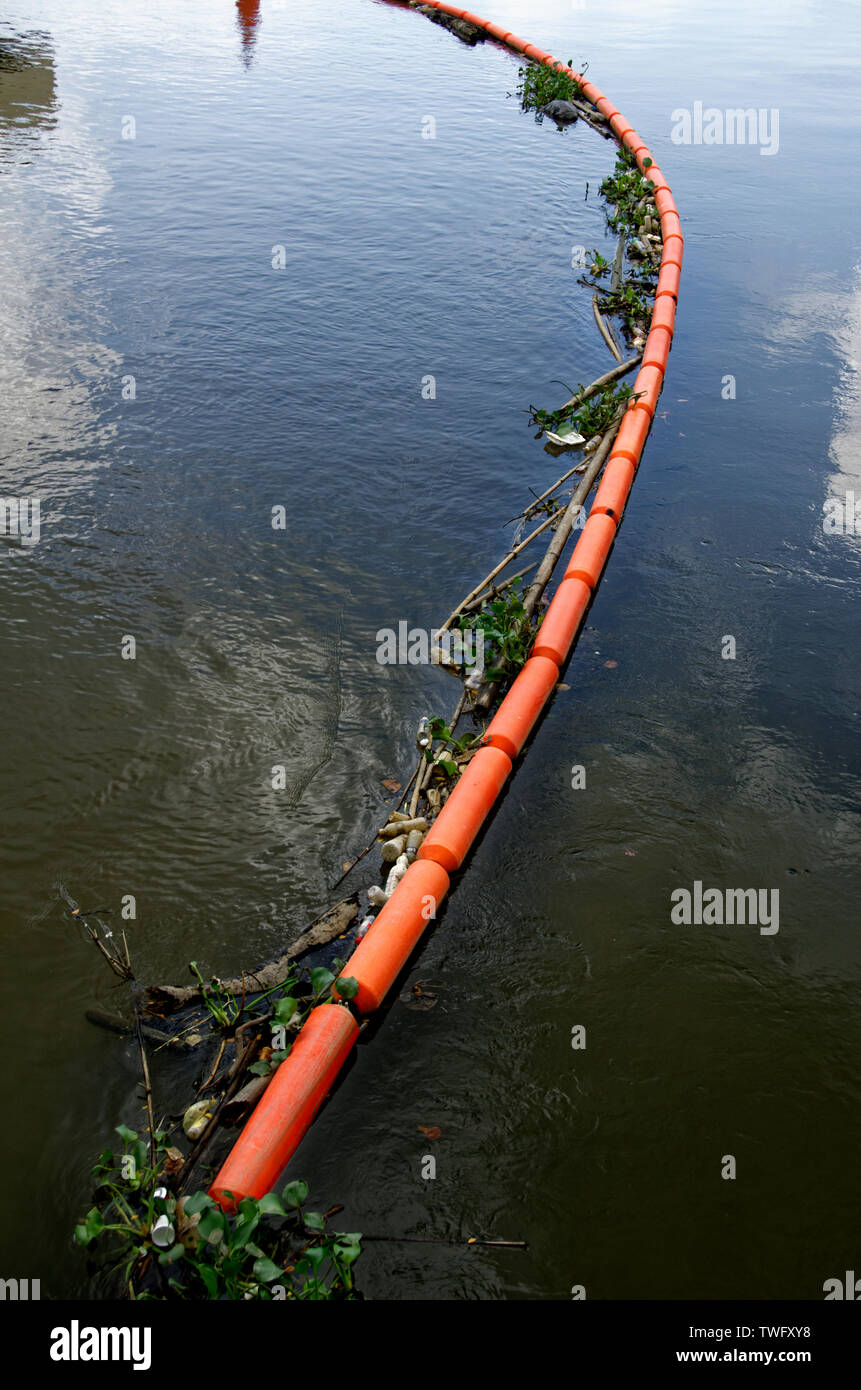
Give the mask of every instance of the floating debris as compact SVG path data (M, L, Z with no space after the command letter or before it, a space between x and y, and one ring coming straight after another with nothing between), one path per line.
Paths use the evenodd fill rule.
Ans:
M585 445L586 441L583 435L578 432L574 425L566 422L559 425L555 432L546 431L546 438L559 448L573 448Z

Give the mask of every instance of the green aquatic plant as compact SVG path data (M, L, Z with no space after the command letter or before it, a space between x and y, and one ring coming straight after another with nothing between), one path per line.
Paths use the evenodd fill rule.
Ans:
M554 67L536 63L531 63L517 70L520 80L517 91L523 111L533 110L536 114L536 119L540 124L543 120L542 108L555 99L572 101L582 96L582 86L567 74ZM573 66L573 60L569 60L568 67Z
M155 1155L150 1159L146 1143L130 1128L118 1126L124 1152L104 1151L93 1169L95 1204L74 1231L76 1243L87 1250L95 1247L114 1271L122 1271L122 1282L131 1298L169 1300L339 1300L356 1298L352 1268L361 1251L361 1234L329 1232L325 1214L304 1210L309 1191L305 1182L292 1181L280 1193L240 1200L234 1213L225 1213L206 1192L199 1191L181 1199L171 1193L165 1171L171 1157L165 1132L155 1134Z
M634 157L625 147L618 151L614 172L603 180L600 186L600 194L613 210L606 213L608 225L615 233L624 230L628 235L637 235L642 220L639 206L647 195L654 192L655 185L647 176L639 171ZM647 160L643 162L647 170L652 160Z
M629 335L639 328L645 327L649 321L651 309L650 304L638 286L626 281L616 291L603 293L599 303L600 312L620 317Z
M211 1017L213 1023L218 1029L225 1030L231 1027L237 1020L240 1010L240 1005L234 996L222 990L220 981L217 976L212 976L208 984L204 981L196 961L190 961L189 966L190 971L198 980L202 1000Z
M579 406L561 407L554 412L530 406L531 421L542 430L554 431L564 422L568 421L587 440L598 434L602 434L610 427L618 412L626 407L636 395L628 383L611 383ZM577 391L581 392L587 388L580 384Z
M472 750L478 741L476 735L466 734L457 739L441 717L435 716L428 720L427 731L432 742L423 750L426 762L433 762L438 766L451 778L457 777L459 770L455 758ZM434 743L443 745L434 751ZM441 756L450 751L451 757Z
M524 606L524 599L518 580L487 600L476 613L459 616L460 630L472 630L482 633L485 649L489 647L493 656L493 663L483 672L487 680L494 681L516 672L526 663L534 636L534 626Z

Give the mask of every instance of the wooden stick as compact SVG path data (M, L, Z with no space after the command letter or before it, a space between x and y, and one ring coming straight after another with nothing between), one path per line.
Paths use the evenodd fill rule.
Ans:
M595 452L589 467L574 492L570 502L550 543L536 575L525 596L524 605L527 617L531 618L571 532L574 523L611 449L620 425L623 411L618 411L616 417Z
M471 603L514 558L519 554L558 517L558 513L552 513L523 541L511 550L497 566L475 587L449 616L437 631L438 635L447 630L463 610L465 604Z
M599 378L589 386L576 394L560 408L560 413L582 404L596 394L606 386L632 371L642 361L642 353L640 353L615 367Z
M309 926L284 953L255 972L243 972L243 978L220 982L221 992L226 995L240 996L243 991L256 993L276 987L291 973L292 964L308 951L332 941L345 932L359 914L355 895L351 895L336 904ZM201 999L199 986L180 987L163 985L147 986L145 993L147 1011L163 1014L173 1012Z
M569 536L574 522L610 451L624 411L619 411L613 423L603 437L601 443L595 451L587 471L578 485L567 508L561 516L559 524L542 561L535 579L530 586L524 599L524 607L527 618L531 618ZM498 692L499 682L493 682L482 689L475 704L480 708L487 710Z
M599 298L597 293L593 295L592 305L595 321L604 340L609 349L618 362L622 363L622 357L620 351L611 335L609 327L599 308Z
M435 766L434 761L428 761L423 775L419 780L414 791L410 810L410 814L415 817L419 798L421 793L429 783ZM461 695L448 726L453 734L466 702L467 695L465 689Z
M528 1249L527 1241L487 1240L471 1237L460 1240L454 1240L443 1238L433 1238L410 1236L371 1235L362 1234L362 1240L370 1242L437 1244L455 1246L472 1246Z
M154 1164L156 1158L155 1135L155 1124L153 1111L152 1090L145 1044L142 1031L139 1011L135 1000L136 1033L144 1084L150 1144L150 1157Z
M374 847L378 843L377 832L374 837L356 857L350 865L331 886L331 890L339 886L346 878ZM402 806L408 795L415 779L421 771L423 760L419 760L418 764L398 798L397 806Z
M192 1171L215 1132L219 1124L221 1113L225 1105L238 1091L245 1072L257 1047L261 1033L259 1029L238 1057L225 1093L215 1109L205 1129L186 1157L182 1168L179 1172L177 1190L185 1186ZM248 1022L263 1025L272 1015L270 1014ZM241 1028L249 1027L248 1023Z
M624 251L626 243L626 236L623 230L619 235L611 278L610 287L611 294L618 292L620 286L622 275L622 266Z
M518 572L498 585L492 585L483 593L462 608L460 612L465 613L478 609L490 598L495 597L518 579L523 577L537 567L538 561L533 564ZM543 494L541 498L537 498L536 502L541 501L548 494ZM510 519L515 521L520 517ZM531 506L527 511L531 510Z

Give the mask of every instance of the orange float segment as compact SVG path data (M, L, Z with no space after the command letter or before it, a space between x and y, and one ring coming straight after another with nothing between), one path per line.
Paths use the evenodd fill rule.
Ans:
M634 462L622 456L610 459L605 470L591 509L590 516L603 513L609 516L618 527L633 481L635 470Z
M372 1013L378 1008L403 969L428 924L433 921L450 885L449 875L440 864L430 859L416 858L345 965L341 975L356 979L359 988L352 1001L363 1016Z
M511 758L499 748L484 746L476 753L467 765L418 850L418 859L430 859L441 865L449 874L460 868L512 768Z
M620 114L615 106L605 97L601 97L594 103L596 108L611 121L613 117Z
M680 286L681 270L680 264L662 262L659 273L655 299L657 303L661 296L672 296L675 301Z
M663 295L660 299L656 298L650 325L651 330L658 328L665 329L672 338L674 332L676 312L676 306L675 299L668 295Z
M545 51L530 43L528 43L523 50L525 55L538 62L543 63L548 59L549 56Z
M626 118L617 112L610 120L610 126L621 141L627 133L633 130Z
M627 456L636 467L638 463L650 428L650 419L645 411L638 411L631 407L624 414L620 428L612 447L610 457Z
M502 702L485 735L486 745L500 749L511 759L518 756L559 679L559 670L555 660L545 655L533 654L525 663Z
M615 522L605 514L591 514L578 541L566 571L565 578L578 578L594 590L598 583L615 536L616 528Z
M667 212L660 215L662 237L665 239L671 236L678 236L684 241L679 215L675 212Z
M682 236L673 234L664 239L661 264L677 264L680 268L682 264L683 250L684 245Z
M581 579L563 577L543 619L532 648L533 658L547 657L560 668L566 662L575 638L592 597L591 590Z
M232 1210L237 1202L246 1197L260 1198L273 1188L311 1123L356 1041L360 1027L347 1007L326 1003L313 1009L298 1035L288 1056L280 1065L209 1190L210 1195L224 1210Z
M622 142L635 157L640 150L645 151L648 155L648 149L640 135L631 127L622 137Z
M486 31L494 37L502 41L506 39L509 32L505 27L494 22L490 22L485 25Z
M661 324L657 325L652 325L643 350L642 366L656 366L665 371L672 340L671 330L665 325Z
M656 193L664 189L669 190L667 182L660 168L653 161L648 167L644 167L645 160L649 158L648 154L641 155L643 163L640 165L643 176L654 184L653 192Z
M589 81L584 81L580 84L583 95L594 105L599 100L603 99L603 94L594 84Z
M642 413L648 413L649 419L653 418L662 387L664 375L663 369L653 365L641 367L634 384L634 391L638 394L639 398L636 402L634 409Z

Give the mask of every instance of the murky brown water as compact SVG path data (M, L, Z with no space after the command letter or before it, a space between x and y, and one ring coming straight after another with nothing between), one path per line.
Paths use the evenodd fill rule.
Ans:
M409 767L416 719L452 702L442 673L375 663L379 627L436 624L502 553L505 521L560 471L526 430L524 410L607 368L570 248L602 245L599 185L613 150L580 128L561 136L518 112L515 63L489 46L470 51L420 17L365 0L244 7L213 1L65 5L15 0L0 29L0 370L3 495L41 500L39 544L4 539L2 833L4 1275L40 1277L45 1295L83 1294L90 1286L69 1234L86 1201L86 1172L117 1122L138 1120L133 1050L83 1019L91 1003L116 1004L111 978L62 913L61 887L89 907L137 898L131 943L140 978L182 980L192 957L223 973L270 955L327 903L342 860L368 842L381 806L380 780ZM492 15L589 71L644 134L672 183L688 239L678 333L660 413L611 564L561 692L409 978L432 981L441 1002L429 1013L389 1007L293 1163L324 1202L345 1202L349 1228L373 1233L526 1238L528 1253L374 1244L358 1268L373 1298L566 1298L581 1283L590 1297L821 1297L824 1279L858 1265L855 1176L859 1138L858 536L823 534L823 501L860 487L857 90L848 70L860 23L851 5L587 6L496 0ZM780 931L672 924L669 894L693 884L780 890ZM780 150L672 143L673 111L694 104L780 109ZM422 1181L423 1126L439 1126L436 1180ZM272 764L287 765L287 790L270 790ZM587 767L587 790L571 790L572 764ZM274 505L287 507L287 531L269 525ZM570 1047L575 1024L587 1027L586 1051ZM725 1154L737 1158L736 1181L720 1178ZM420 398L425 374L437 377L436 400Z

